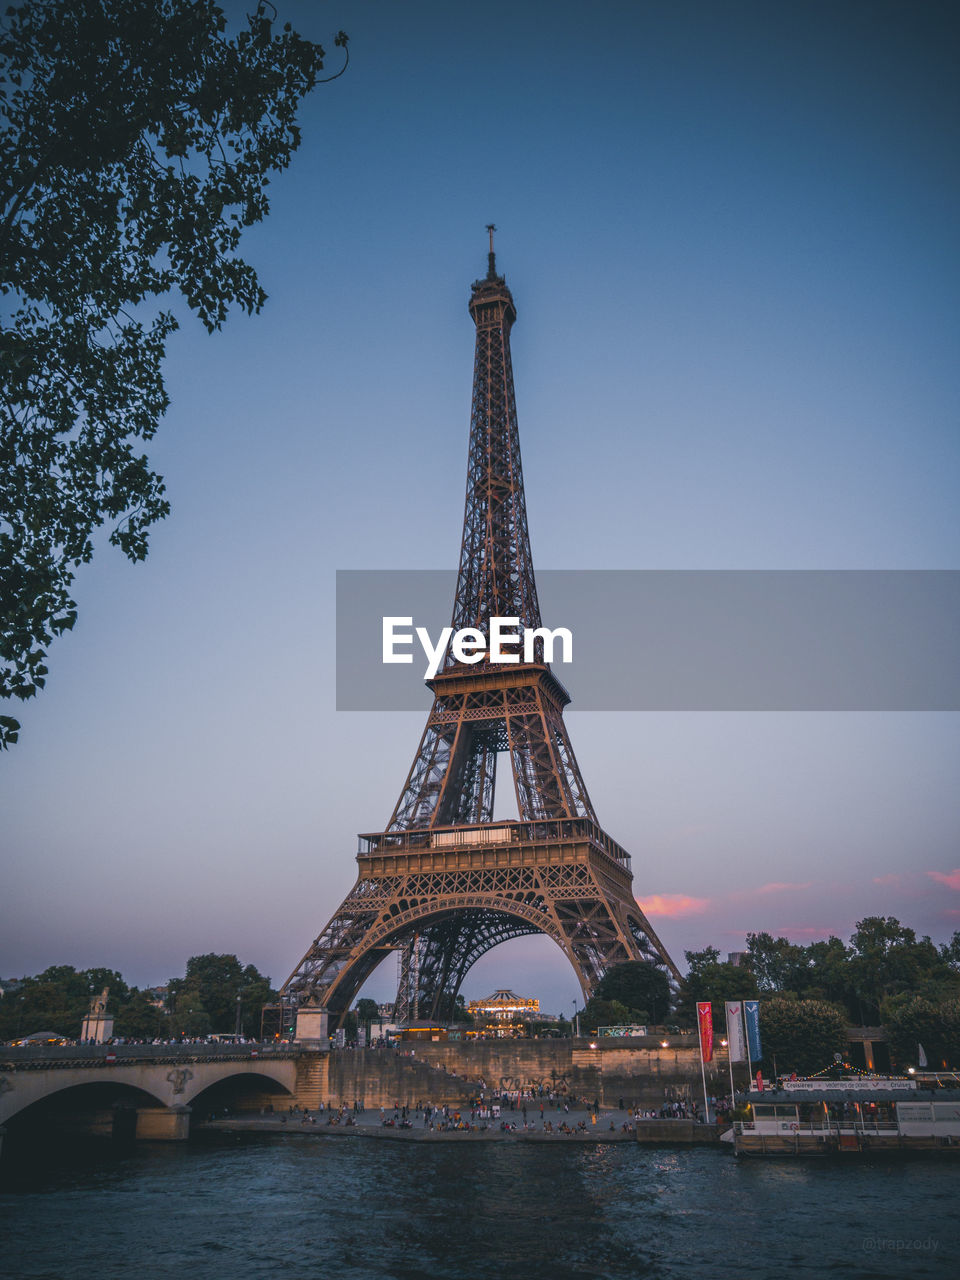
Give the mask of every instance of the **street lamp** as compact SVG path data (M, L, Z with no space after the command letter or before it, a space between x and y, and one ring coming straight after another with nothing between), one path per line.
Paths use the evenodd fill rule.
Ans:
M242 1001L242 993L238 991L236 998L236 1015L235 1036L238 1041L241 1033Z

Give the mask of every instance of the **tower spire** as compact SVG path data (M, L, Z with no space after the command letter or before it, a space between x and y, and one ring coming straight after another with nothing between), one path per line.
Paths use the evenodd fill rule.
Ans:
M495 224L487 224L487 228L489 239L488 266L487 280L492 282L496 280L496 272L494 246L494 233L496 229Z
M476 327L475 354L464 517L457 586L452 618L453 629L474 628L489 638L490 617L519 617L522 630L540 628L541 622L528 529L509 335L518 313L505 279L496 274L492 249L488 277L474 282L468 307ZM491 224L488 228L491 246L495 229Z

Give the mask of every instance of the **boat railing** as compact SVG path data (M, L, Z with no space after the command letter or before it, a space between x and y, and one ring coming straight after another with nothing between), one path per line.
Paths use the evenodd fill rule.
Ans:
M766 1125L775 1125L777 1133L786 1135L800 1133L819 1135L833 1134L838 1136L842 1134L880 1135L899 1132L899 1126L895 1120L865 1121L854 1117L836 1118L812 1118L790 1122L784 1118L768 1119L759 1132L768 1132ZM758 1132L757 1123L751 1119L734 1121L734 1132L740 1134Z
M899 1132L899 1127L896 1121L866 1121L853 1117L847 1117L839 1120L835 1119L820 1126L807 1126L812 1130L820 1132L828 1132L838 1135L860 1135L865 1136L886 1134Z

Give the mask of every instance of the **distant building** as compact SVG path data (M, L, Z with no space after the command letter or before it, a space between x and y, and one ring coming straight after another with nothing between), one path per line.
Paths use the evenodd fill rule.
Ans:
M401 1028L389 1018L380 1017L380 1020L371 1021L369 1025L369 1044L374 1044L378 1041L399 1034Z
M479 1019L507 1022L515 1021L519 1014L539 1013L539 999L522 997L508 989L498 989L491 995L480 1000L470 1001L468 1005L468 1011L475 1019Z
M746 967L748 964L748 952L740 951L728 952L727 963L736 967Z
M491 1034L499 1037L524 1034L522 1023L533 1018L541 1020L539 999L520 996L508 989L498 989L487 997L469 1002L467 1008L474 1021L474 1034Z

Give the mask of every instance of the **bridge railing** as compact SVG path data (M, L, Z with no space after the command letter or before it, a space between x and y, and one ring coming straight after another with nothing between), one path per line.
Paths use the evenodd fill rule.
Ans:
M188 1043L123 1045L89 1044L0 1046L0 1067L34 1069L81 1064L107 1064L107 1058L118 1063L145 1062L211 1061L262 1059L266 1061L298 1057L301 1051L300 1046L292 1043L249 1043L245 1044L186 1042Z

